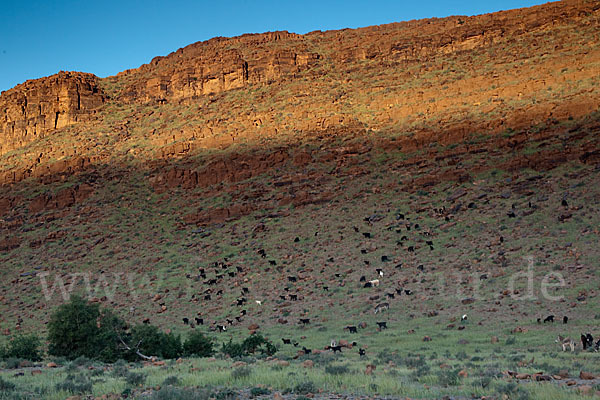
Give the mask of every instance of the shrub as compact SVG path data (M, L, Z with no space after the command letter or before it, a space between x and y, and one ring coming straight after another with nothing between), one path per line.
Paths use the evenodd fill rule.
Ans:
M315 385L312 381L306 381L296 385L294 388L294 393L303 395L317 392L317 389Z
M167 334L160 331L157 327L149 325L138 325L132 328L130 337L128 339L129 343L135 344L139 344L139 351L146 356L155 356L167 359L177 358L182 355L182 347L180 337L173 334ZM128 359L136 360L139 357L133 351L128 353Z
M254 397L259 396L268 395L272 392L269 389L260 387L255 387L250 390L250 393L253 398Z
M20 336L14 337L0 353L1 358L18 358L33 361L40 361L42 358L42 354L40 349L41 345L41 340L34 334L26 336Z
M112 362L119 358L120 352L117 332L124 329L125 324L108 310L101 310L97 304L89 304L82 298L78 296L73 296L70 302L63 304L51 315L48 327L49 354L63 357L72 360L82 356L98 359L107 362Z
M172 375L164 379L164 380L161 386L175 386L179 384L180 382L179 378L176 376Z
M8 369L15 369L20 367L23 360L22 360L18 358L7 358L5 361L5 368Z
M120 358L113 366L113 376L118 377L124 377L128 371L128 365L126 361L121 359Z
M247 356L258 352L263 355L270 356L274 355L277 351L276 346L259 334L252 334L241 343L233 343L231 339L227 344L223 343L221 351L233 358Z
M142 373L137 373L129 371L125 374L125 380L127 384L134 386L138 386L144 384L146 380L146 374Z
M445 369L440 371L437 375L439 384L445 386L455 386L459 384L460 378L459 373L459 369Z
M196 331L188 336L187 340L183 343L183 351L186 356L190 356L209 357L214 354L213 344L211 339L207 337L200 331Z
M66 391L75 394L81 394L90 393L93 387L92 383L86 376L82 374L76 375L69 374L62 383L56 383L56 391Z
M331 365L326 367L325 366L325 371L327 374L336 375L341 375L346 374L350 371L347 365L339 365L333 366L335 365Z
M237 368L232 371L231 376L234 380L246 378L250 376L252 371L251 367L246 366L242 366Z
M13 391L15 389L16 385L14 383L4 380L1 376L0 378L0 393L4 392L5 393Z

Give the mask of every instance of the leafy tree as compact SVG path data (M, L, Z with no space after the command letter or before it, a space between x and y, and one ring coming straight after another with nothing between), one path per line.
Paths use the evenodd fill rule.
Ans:
M48 327L49 354L64 357L72 360L82 356L109 362L115 361L123 354L119 346L119 333L125 329L125 323L108 310L100 310L99 305L89 303L79 296L72 296L70 302L63 304L51 315Z
M0 358L10 358L25 359L31 361L39 361L42 359L41 342L37 336L32 334L27 336L18 336L13 338L4 348L0 349Z
M214 353L213 345L212 341L201 332L199 331L195 331L189 335L186 341L184 342L183 347L184 354L187 356L191 356L192 355L202 357L211 357Z

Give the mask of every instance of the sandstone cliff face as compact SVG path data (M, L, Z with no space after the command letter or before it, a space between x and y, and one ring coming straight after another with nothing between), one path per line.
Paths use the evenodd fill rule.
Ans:
M318 63L322 56L297 45L302 42L302 36L285 32L273 32L257 35L244 35L233 39L215 38L205 42L199 42L178 50L166 57L156 57L149 63L137 69L125 71L117 76L121 78L131 74L132 81L123 92L121 97L125 100L146 102L176 100L221 92L242 87L254 83L266 82L279 79L284 76L305 70ZM273 45L284 41L284 46Z
M106 98L98 86L98 78L93 74L74 72L61 72L52 76L35 80L28 81L0 94L0 155L43 137L48 133L74 123L87 120L92 112L104 103Z

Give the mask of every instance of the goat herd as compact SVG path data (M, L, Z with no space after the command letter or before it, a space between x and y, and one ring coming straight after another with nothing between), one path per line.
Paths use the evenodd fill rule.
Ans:
M600 338L595 343L593 336L589 332L585 334L581 334L580 338L582 345L583 351L592 350L598 352L600 349ZM575 351L576 344L575 340L569 337L564 337L559 334L555 342L562 346L562 351L566 351L569 348L571 352ZM537 324L546 323L554 323L555 319L555 315L550 315L543 319L539 318L537 320ZM567 324L569 320L568 316L563 316L563 324Z

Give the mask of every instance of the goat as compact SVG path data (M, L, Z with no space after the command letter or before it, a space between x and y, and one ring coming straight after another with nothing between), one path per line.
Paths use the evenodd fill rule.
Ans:
M295 294L291 294L289 295L290 299L291 300L296 301L298 300L298 296Z
M364 275L360 277L359 282L364 282L366 281L366 277Z
M288 281L291 282L297 282L297 277L293 276L288 276Z
M351 334L353 333L357 333L357 327L355 326L347 326L343 329L347 329Z
M272 266L276 266L277 264L275 260L269 260L269 264Z
M568 322L568 316L564 316L563 319L563 324L567 324Z
M366 353L364 349L360 348L362 349L359 349L359 356L361 357L365 356Z
M387 329L387 322L376 322L378 326L379 330Z
M343 351L341 350L342 346L341 345L338 345L334 346L328 346L328 349L333 351L334 354L337 351L341 353Z
M582 344L583 350L586 350L587 348L588 343L586 335L582 334L581 333L580 339Z
M393 293L386 293L386 295L389 299L393 299L395 298L395 294Z
M546 317L543 321L544 323L548 322L553 323L554 321L554 315L550 315Z
M199 325L203 325L204 323L203 318L201 318L195 317L196 324Z
M408 252L413 252L415 251L414 246L409 246L407 249Z
M260 300L255 300L255 303L260 306L262 306L262 301Z
M384 255L382 256L381 257L381 261L384 262L388 262L390 261L388 256Z
M363 288L371 288L373 286L371 282L366 282L363 286Z
M307 355L311 353L312 351L303 346L302 349L305 355Z
M467 321L468 317L467 314L465 314L461 316L461 322L466 321Z
M402 295L403 291L403 289L401 288L396 288L395 290L397 295L400 295L398 296Z
M412 291L409 289L405 289L404 291L406 295L412 295Z
M283 343L286 344L291 344L291 339L288 339L282 338Z
M374 313L376 314L380 312L382 312L389 309L389 303L385 302L387 303L381 303L375 306Z
M310 324L310 318L300 318L299 321L304 325Z
M377 268L376 271L379 276L382 277L384 276L383 270L381 268Z
M567 347L570 347L572 353L575 349L575 341L570 338L563 338L563 337L559 335L555 342L560 344L562 347L562 351L566 351Z
M363 236L366 238L371 238L371 233L367 232L363 232Z
M377 279L369 281L373 287L379 286L380 281Z
M217 325L217 330L218 328L219 332L224 332L228 329L227 328L225 325Z
M185 317L182 319L182 320L184 324L184 325L188 325L189 323L189 319Z

